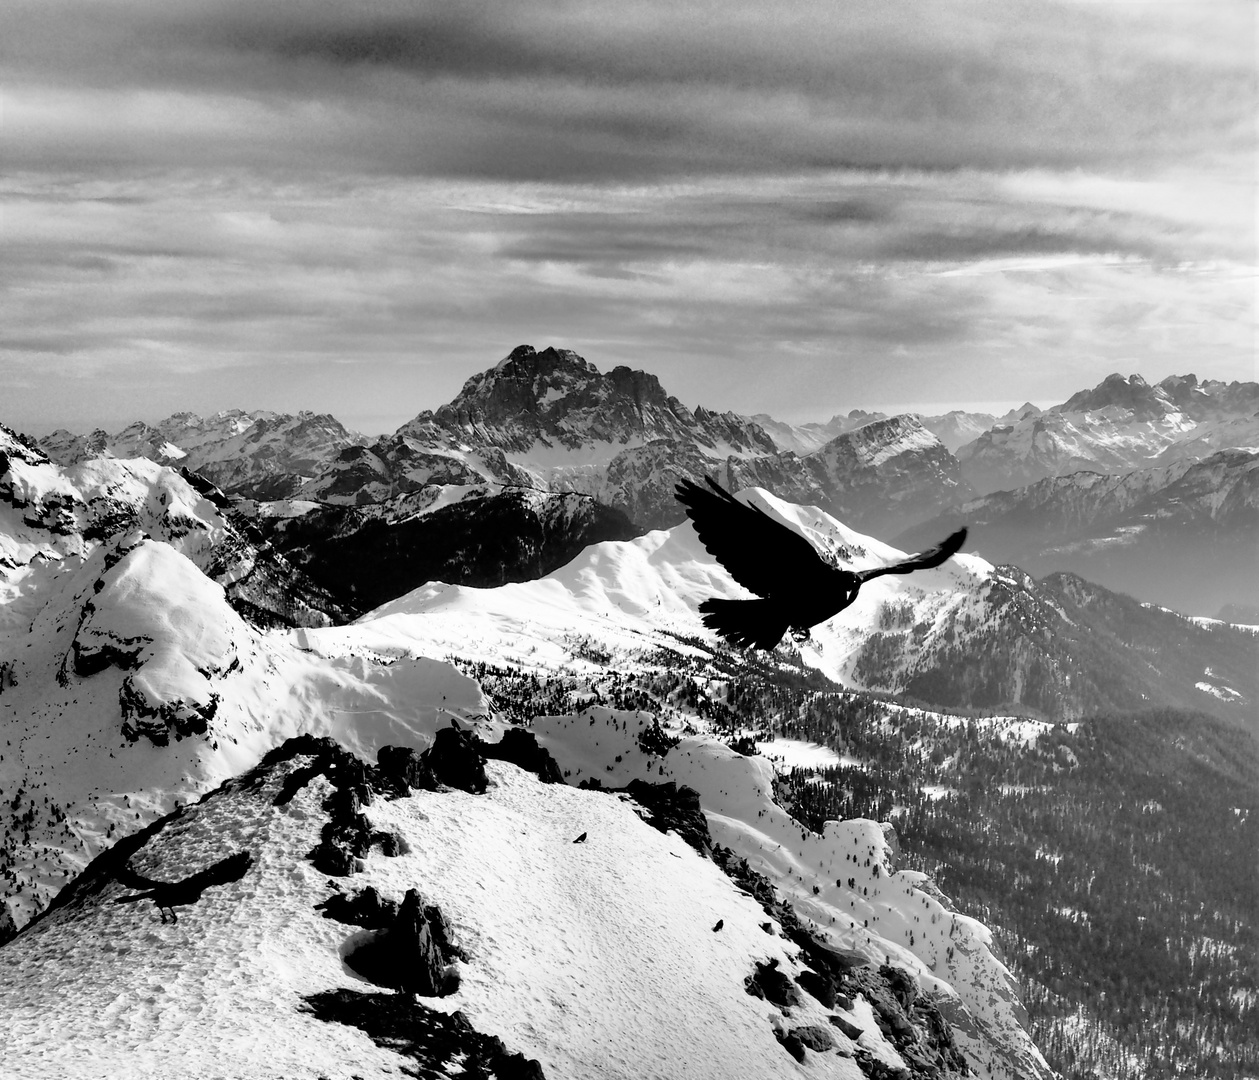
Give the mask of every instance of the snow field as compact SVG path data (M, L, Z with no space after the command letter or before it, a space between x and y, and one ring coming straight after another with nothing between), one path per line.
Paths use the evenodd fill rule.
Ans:
M454 940L469 953L459 991L434 1007L462 1009L478 1029L500 1035L510 1048L540 1060L549 1080L684 1078L861 1077L854 1061L835 1052L807 1054L803 1068L778 1044L771 1025L784 1023L776 1006L746 993L744 983L758 961L776 959L791 972L795 945L760 929L767 915L710 861L702 858L675 834L662 834L642 822L627 797L545 784L507 763L488 763L491 787L483 796L454 791L373 804L367 811L375 827L401 831L415 851L392 860L373 855L361 880L394 897L415 886L452 921ZM789 1024L820 1024L835 1034L836 1045L852 1045L826 1022L827 1011L807 995Z
M6 1017L1 1074L8 1080L167 1080L171 1077L311 1080L322 1075L400 1076L401 1060L352 1027L321 1022L300 1010L302 996L357 982L339 958L339 945L353 928L324 918L312 906L328 896L326 880L305 861L326 818L319 805L331 788L319 777L284 807L269 806L278 788L278 776L255 795L217 794L171 823L131 859L133 870L159 880L178 880L238 850L249 850L256 862L239 882L208 889L197 904L178 909L179 923L162 923L151 902L117 905L112 900L131 891L114 881L82 909L58 911L5 947L0 973L0 1012Z
M714 842L730 848L773 882L778 891L838 949L911 971L924 991L957 1004L953 1011L975 1034L972 1060L983 1056L982 1045L988 1038L1013 1049L1013 1062L993 1061L994 1075L1023 1076L1048 1067L1019 1022L1020 1011L1012 976L990 951L991 935L981 923L947 909L935 896L916 887L926 876L913 871L891 871L886 837L877 822L861 819L827 823L823 835L812 834L772 801L773 763L762 755L744 757L710 736L688 736L663 757L642 752L637 737L654 720L649 714L596 707L575 716L537 718L532 726L540 742L556 757L570 784L596 779L608 787L625 787L631 780L672 781L698 790ZM1033 1066L1020 1074L1020 1060Z

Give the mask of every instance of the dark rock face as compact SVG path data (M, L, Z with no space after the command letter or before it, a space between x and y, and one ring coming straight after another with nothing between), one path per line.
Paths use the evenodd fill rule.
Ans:
M156 746L168 746L172 733L176 739L206 735L216 713L220 697L212 691L204 703L188 700L154 703L135 684L129 675L120 688L121 732L129 742L135 742L143 736Z
M484 793L489 783L485 771L485 757L481 749L482 744L473 733L452 727L439 730L433 744L422 756L423 765L427 767L434 782L474 794Z
M387 745L378 750L377 761L378 774L390 797L403 797L412 790L423 788L431 782L430 775L420 752L410 748Z
M435 907L426 908L418 892L411 888L406 894L391 924L345 957L346 963L359 974L381 986L421 996L445 996L457 989L457 980L447 976L446 968L452 957L444 954L441 945L448 943L446 923ZM431 910L436 930L427 915Z
M789 1034L793 1036L807 1048L816 1052L823 1052L834 1047L835 1043L834 1038L831 1033L821 1026L809 1025L791 1029Z
M862 1032L861 1028L842 1017L837 1015L832 1015L828 1017L828 1021L847 1037L855 1042L859 1038Z
M431 747L421 753L404 747L384 746L378 753L377 779L391 797L400 797L412 790L436 790L442 785L477 794L484 793L489 783L485 773L486 747L473 733L450 727L438 731Z
M678 787L672 782L652 784L635 778L625 789L639 804L649 811L646 821L662 833L674 830L701 855L708 856L713 848L706 818L702 810L698 792L687 786Z
M745 979L745 989L749 995L765 999L782 1008L788 1008L799 1005L801 1000L799 992L789 977L778 968L778 961L775 957L767 963L757 962L754 973Z
M457 502L423 513L408 512L414 503L403 498L363 509L333 505L296 519L269 523L269 536L273 545L348 611L364 612L432 580L484 588L534 579L560 568L591 543L629 539L638 533L624 514L582 494L484 487L483 493L468 494ZM482 484L482 477L459 477L461 484Z
M508 729L498 743L481 743L481 750L486 758L507 761L538 776L543 783L564 783L563 774L558 764L550 752L540 745L534 733L521 728L514 727Z
M421 1080L448 1080L447 1064L458 1056L463 1056L461 1076L471 1080L545 1080L541 1064L518 1053L508 1054L500 1039L477 1032L461 1012L447 1014L428 1008L404 995L377 993L366 994L339 988L305 997L305 1009L320 1020L358 1027L379 1045L409 1058L417 1064L407 1072Z
M337 892L315 908L324 912L324 917L348 924L360 926L369 929L385 929L393 925L398 916L399 906L396 902L382 898L372 885L352 894Z

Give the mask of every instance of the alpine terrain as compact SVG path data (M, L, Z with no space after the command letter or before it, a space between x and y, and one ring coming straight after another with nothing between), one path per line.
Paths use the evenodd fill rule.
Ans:
M1253 853L1259 843L1259 637L1255 629L1127 595L1049 557L1087 536L1145 560L1198 547L1218 563L1253 525L1253 449L1233 442L1255 401L1240 384L1110 381L1059 408L1004 417L851 416L805 427L685 407L641 370L599 371L571 351L522 347L467 383L456 400L370 442L324 417L240 413L38 441L0 427L0 1036L5 1077L770 1077L1241 1078L1259 1069ZM855 573L904 560L918 531L970 523L976 543L936 568L873 578L840 614L770 652L732 651L700 620L701 600L749 598L700 541L672 492L706 473L804 539L829 563ZM1039 474L1013 451L1023 425L1045 416L1125 452L1077 472ZM994 493L971 466L981 458L1019 483Z

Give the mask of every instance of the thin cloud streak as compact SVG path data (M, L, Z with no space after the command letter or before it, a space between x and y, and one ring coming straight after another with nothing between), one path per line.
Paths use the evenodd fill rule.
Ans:
M398 402L395 424L454 395L463 380L521 342L572 346L603 368L624 362L654 371L687 402L808 419L886 400L1058 399L1114 370L1254 378L1254 10L1250 5L867 3L580 4L246 3L224 0L43 0L13 5L4 42L7 181L0 188L5 240L0 256L0 377L9 389L3 421L30 425L119 423L180 408L311 407L379 419L382 401Z

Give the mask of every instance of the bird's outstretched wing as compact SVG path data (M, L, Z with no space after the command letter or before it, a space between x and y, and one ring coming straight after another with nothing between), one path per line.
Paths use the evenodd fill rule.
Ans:
M917 570L933 568L939 566L959 551L967 536L967 528L962 528L952 534L941 543L935 547L914 555L903 561L858 572L857 577L863 582L879 576L890 574L907 574Z
M211 886L222 885L237 881L248 871L253 861L252 855L247 851L240 851L176 883L182 887L190 887L203 890Z
M710 491L687 479L682 480L675 489L675 496L684 506L704 547L717 559L740 585L762 597L807 589L813 579L824 575L831 570L807 540L757 508L741 503L709 477L705 477Z

